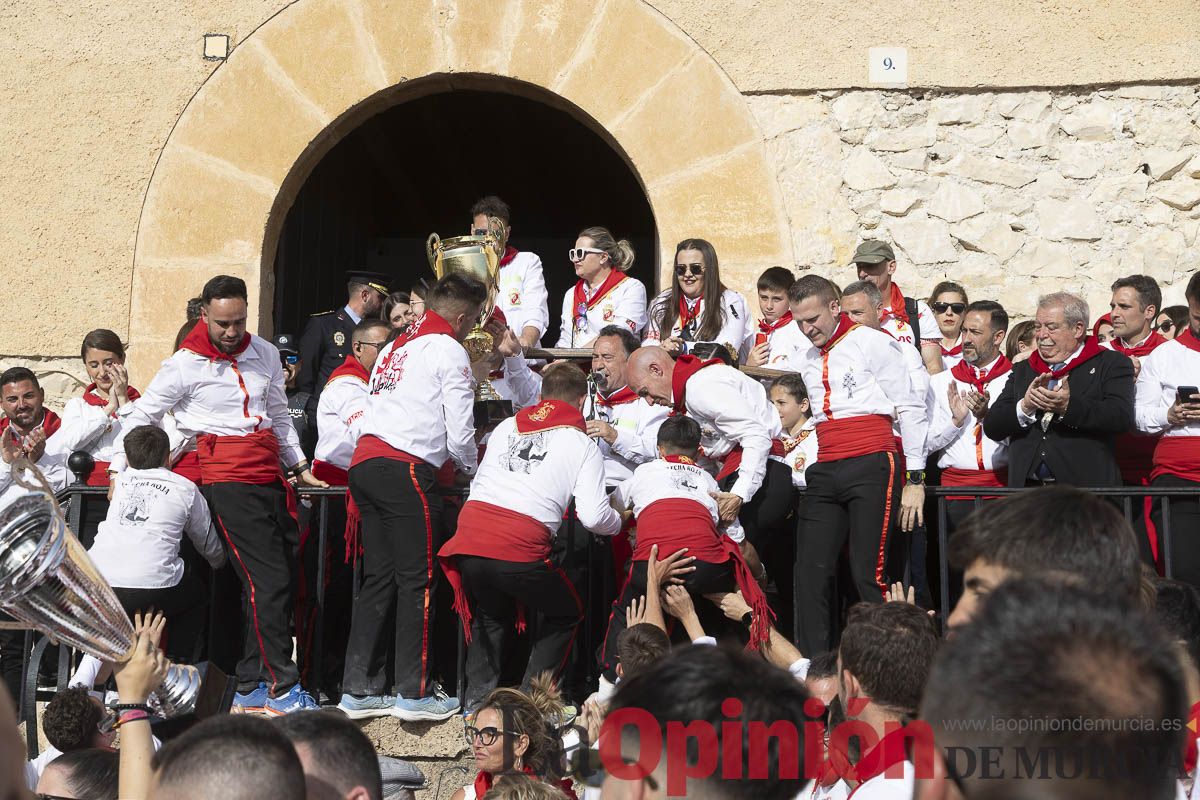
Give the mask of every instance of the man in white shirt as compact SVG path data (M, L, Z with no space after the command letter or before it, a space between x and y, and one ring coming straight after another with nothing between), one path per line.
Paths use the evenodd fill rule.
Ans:
M761 383L714 358L704 362L693 356L682 356L675 360L662 347L644 346L631 357L626 374L630 388L653 404L670 407L677 414L685 413L701 424L701 453L721 466L715 477L722 488L717 499L721 522L728 523L737 518L745 530L747 540L759 551L790 512L796 497L789 470L782 462L767 458L771 455L784 456L781 422Z
M501 258L496 305L503 313L509 326L525 349L537 346L549 323L548 295L544 279L542 262L537 254L527 251L520 251L508 244L512 233L510 206L497 196L489 195L478 200L471 208L472 234L485 235L489 229L488 219L497 216L504 224L504 236L505 250Z
M572 498L580 524L597 535L614 536L621 528L621 519L608 502L604 488L604 470L599 451L588 438L581 410L588 389L584 375L572 364L552 364L543 374L541 401L499 424L492 434L469 497L460 514L456 534L438 553L455 595L455 604L468 639L466 712L471 713L499 682L505 629L515 622L521 627L527 613L540 613L523 684L526 690L534 678L547 671L560 678L584 611L578 594L566 575L549 561L550 547Z
M1200 379L1200 271L1188 281L1185 293L1189 310L1189 324L1187 329L1143 358L1136 385L1136 424L1139 431L1160 436L1153 458L1151 482L1154 486L1197 488L1200 484ZM1195 545L1193 532L1200 529L1200 508L1195 497L1177 497L1171 499L1172 575L1195 585L1200 585L1200 549ZM1161 539L1163 532L1161 501L1155 526Z
M186 662L196 660L208 597L207 587L186 569L179 550L185 535L214 570L225 564L225 554L211 522L209 509L195 483L169 470L170 443L167 434L157 426L140 426L123 437L127 468L114 477L115 485L107 516L99 526L96 538L88 554L129 615L158 609L166 616L170 657Z
M884 311L883 328L899 341L918 350L930 375L942 371L941 333L931 309L925 301L906 297L892 278L897 268L895 253L889 244L876 240L866 240L859 245L852 259L858 272L858 278L875 284L883 295Z
M983 434L983 422L990 404L998 398L1011 373L1012 365L1001 351L1007 334L1008 314L998 302L984 300L970 304L965 311L962 328L962 360L949 369L931 378L931 392L935 405L926 442L927 454L942 451L939 462L942 486L1002 487L1007 485L1008 440L994 441ZM974 507L973 497L965 496L947 500L948 521L955 527Z
M353 717L394 715L409 721L446 719L459 709L458 700L438 693L432 679L431 646L436 542L444 509L436 484L436 473L449 458L468 476L475 474L478 457L474 426L474 395L469 358L461 344L480 316L488 291L478 279L453 272L439 280L426 299L426 313L380 353L369 384L369 394L349 472L350 491L361 513L364 560L363 577L351 624L340 708ZM395 642L394 673L387 675L388 651ZM391 613L395 615L394 629L385 626Z
M202 489L242 587L242 604L245 622L237 668L236 707L279 714L315 707L315 700L301 687L293 653L291 617L294 609L298 538L294 493L280 466L284 465L299 484L326 486L312 475L287 410L282 366L278 350L268 342L245 331L248 313L246 285L242 279L221 275L209 280L203 289L203 315L175 353L165 361L139 400L118 410L123 435L141 425L156 425L170 412L182 436L196 439ZM123 437L111 467L116 473L124 470Z
M915 718L932 665L940 644L940 638L931 619L925 611L910 603L890 602L886 603L861 603L851 608L838 648L838 695L848 719L867 726L874 734L874 747L859 742L864 752L854 767L854 777L847 780L854 785L852 796L869 800L912 800L915 766L907 756L903 725Z
M818 654L830 648L832 583L840 553L848 537L850 567L860 600L882 603L888 586L888 577L901 561L892 531L894 509L899 504L901 528L906 531L923 522L925 442L928 423L924 398L916 393L901 348L906 347L885 333L854 323L842 312L833 283L817 275L805 275L788 292L794 318L814 345L802 354L799 369L807 388L818 435L818 461L805 472L808 485L804 507L804 534L797 546L801 650ZM905 488L898 499L899 463L894 424L898 425L907 469Z

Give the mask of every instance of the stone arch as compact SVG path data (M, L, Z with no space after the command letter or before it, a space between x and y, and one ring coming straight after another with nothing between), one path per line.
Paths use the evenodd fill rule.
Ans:
M244 277L250 290L251 329L270 329L275 244L284 216L312 166L343 136L371 114L414 95L498 76L546 90L603 135L626 158L645 189L658 225L661 264L670 264L674 242L701 231L716 243L733 286L749 291L759 270L772 263L790 263L791 246L780 192L759 131L744 98L714 60L659 12L638 0L342 0L296 0L243 40L193 97L172 132L151 177L136 236L130 323L131 367L148 375L157 359L169 351L182 317L181 287L195 292L201 279L220 272Z

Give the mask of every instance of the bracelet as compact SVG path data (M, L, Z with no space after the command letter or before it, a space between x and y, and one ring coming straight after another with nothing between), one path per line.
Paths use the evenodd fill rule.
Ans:
M121 712L117 721L113 727L118 729L126 724L142 720L150 720L150 715L147 710L137 709L130 709Z
M145 703L118 703L108 706L113 711L119 713L121 712L134 710L143 711L149 713L150 709L149 705Z
M302 473L310 468L309 464L305 460L295 465L288 470L293 476L298 478Z
M741 620L742 624L747 627L751 626L753 622L753 615L752 611L748 611L743 614Z

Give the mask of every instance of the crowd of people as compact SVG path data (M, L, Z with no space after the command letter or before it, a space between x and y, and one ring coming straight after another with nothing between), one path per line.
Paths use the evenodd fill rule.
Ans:
M277 763L298 797L333 716L319 711L310 730L292 712L316 712L322 694L344 717L436 721L462 714L481 777L461 791L466 798L498 791L573 793L568 774L622 796L911 797L987 796L1041 763L1050 787L1065 780L1064 758L1116 751L1117 776L1076 775L1087 790L1032 796L1175 796L1195 768L1182 723L1200 696L1200 542L1200 272L1187 281L1182 316L1148 275L1116 280L1108 313L1095 320L1083 298L1061 291L1041 295L1033 319L1013 325L1004 306L945 280L926 299L907 297L896 282L897 256L886 241L860 244L843 281L772 265L757 280L757 309L722 282L716 247L697 237L677 244L671 286L652 298L632 275L633 247L600 226L583 229L568 254L578 280L562 299L558 347L576 350L576 360L535 357L551 321L541 258L513 246L510 208L486 196L468 213L472 235L502 229L496 287L458 272L392 294L389 275L350 272L346 306L312 318L300 337L249 334L246 284L228 275L208 279L179 333L176 349L140 393L129 382L121 339L103 328L86 334L80 352L91 383L59 415L47 408L36 374L18 366L0 373L0 508L28 491L11 473L24 456L59 490L73 480L67 459L81 449L94 460L86 481L110 490L84 514L79 536L129 615L161 611L139 641L145 655L120 665L82 664L88 690L116 672L119 726L144 721L145 693L123 688L121 675L203 657L228 666L236 682L233 711L285 718L271 734L245 718L207 721L151 759L149 731L120 755L121 796L210 796L178 788L237 777L212 762ZM586 614L569 539L601 540L602 566L618 575L597 653L600 681L593 696L553 700ZM926 485L948 486L946 552L962 594L940 617L954 635L943 643L927 574ZM439 607L456 612L466 644L466 696L448 697L440 679L455 668L437 642L452 620ZM87 730L62 752L105 750L87 695L61 695ZM344 486L320 549L305 490ZM0 671L17 699L24 635L0 630ZM477 413L475 387L486 378L514 411L505 420ZM1156 723L1087 730L1017 722L1082 718ZM828 759L770 726L793 724L806 743L815 723L827 727ZM83 775L116 768L110 755L52 762ZM491 354L472 362L461 342L481 325L494 341ZM324 595L323 659L311 659L317 589ZM1125 508L1076 489L1132 486ZM730 727L729 719L768 725L766 738ZM1009 769L989 783L993 744ZM1141 487L1179 489L1170 499L1137 495ZM999 720L1000 728L964 728L965 719ZM575 745L559 736L578 710Z

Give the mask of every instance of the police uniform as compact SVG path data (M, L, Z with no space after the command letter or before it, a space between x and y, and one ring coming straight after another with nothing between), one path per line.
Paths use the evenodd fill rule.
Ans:
M333 371L344 362L346 357L351 351L353 330L359 321L348 305L340 309L323 312L311 316L300 339L299 346L301 365L296 384L297 391L310 394L308 413L310 418L315 418L316 406L321 392ZM366 284L386 298L391 277L381 273L353 271L347 273L348 281Z

